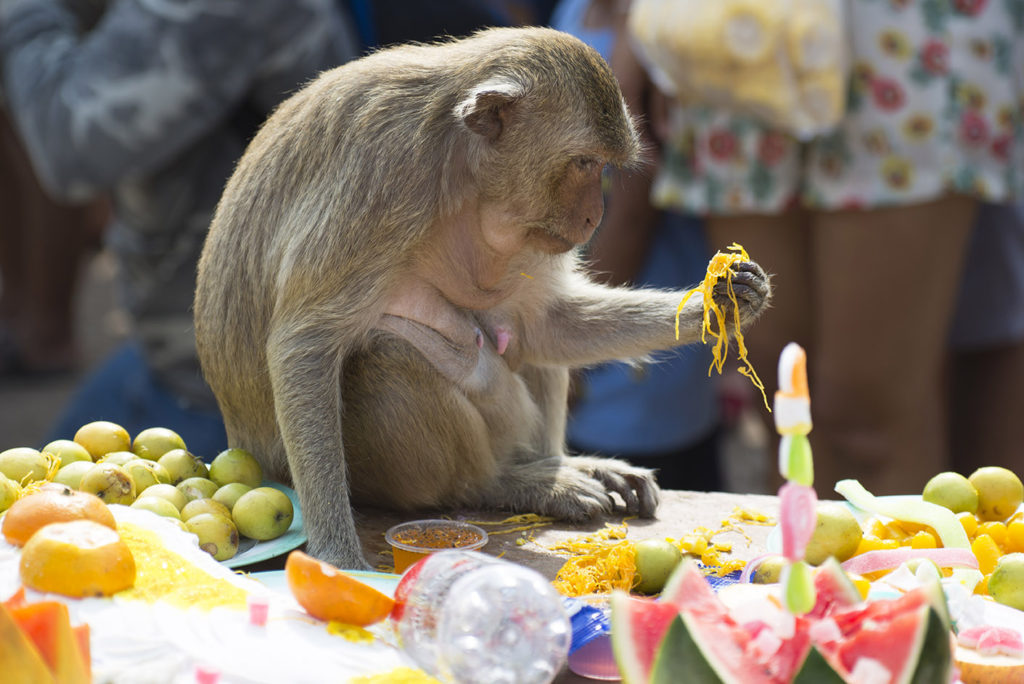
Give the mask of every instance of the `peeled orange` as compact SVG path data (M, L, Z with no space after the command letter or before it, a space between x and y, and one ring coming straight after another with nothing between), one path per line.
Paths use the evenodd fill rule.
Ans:
M312 616L325 621L336 621L363 627L387 618L395 604L393 599L333 566L297 550L290 553L285 563L285 574L290 589L297 602Z
M43 592L51 592L77 598L92 596L109 596L133 586L136 574L135 562L129 547L115 530L91 520L75 520L46 525L35 533L24 546L19 566L21 578L25 586Z
M90 493L73 490L67 487L58 485L48 485L37 492L21 498L11 505L3 519L0 531L9 543L19 546L24 545L37 530L50 523L84 519L95 521L112 529L116 528L115 519L106 504L98 497Z

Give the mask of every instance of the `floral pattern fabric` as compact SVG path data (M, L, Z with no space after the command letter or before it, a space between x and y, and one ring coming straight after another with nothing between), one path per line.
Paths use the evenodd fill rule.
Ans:
M1024 0L848 0L848 27L851 53L846 115L836 131L804 142L759 124L757 120L711 108L685 107L673 112L673 136L654 187L653 200L659 206L703 214L776 213L796 203L814 209L870 208L928 201L948 192L962 192L994 203L1024 197Z

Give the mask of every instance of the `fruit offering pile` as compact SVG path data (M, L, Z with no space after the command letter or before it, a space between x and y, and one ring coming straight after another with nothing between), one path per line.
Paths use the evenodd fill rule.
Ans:
M968 538L983 578L974 589L975 593L985 594L1002 603L1024 611L1024 511L1020 508L1024 497L1024 484L1014 472L1002 467L981 467L968 477L954 472L939 473L929 480L922 493L922 500L949 509L955 514ZM935 530L925 525L898 520L874 518L866 522L863 536L856 553L905 547L920 549L938 548L942 545Z
M242 449L228 448L216 456L209 465L188 450L182 437L168 428L154 427L140 431L133 439L122 426L106 421L95 421L82 426L71 439L58 439L41 448L17 447L0 452L0 514L28 495L37 492L49 481L77 491L96 495L105 504L120 504L150 511L166 517L198 537L200 547L220 562L236 556L242 536L262 542L280 537L289 529L295 514L290 498L278 488L263 485L262 468L253 455Z

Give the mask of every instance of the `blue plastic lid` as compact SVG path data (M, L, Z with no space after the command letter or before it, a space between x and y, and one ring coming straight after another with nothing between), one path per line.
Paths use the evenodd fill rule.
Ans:
M563 599L566 611L570 617L572 633L572 639L569 651L570 654L599 636L609 634L611 630L610 621L607 611L603 609L576 598L567 597Z

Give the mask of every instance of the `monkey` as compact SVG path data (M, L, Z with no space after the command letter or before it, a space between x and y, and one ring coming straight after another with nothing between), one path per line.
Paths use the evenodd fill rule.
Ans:
M603 216L602 174L605 168L640 165L643 146L611 70L596 51L570 35L546 27L484 29L466 38L385 48L322 73L281 103L262 125L225 185L200 257L194 305L196 340L203 373L218 399L230 443L255 453L268 477L294 486L304 515L308 553L343 568L368 568L356 531L354 512L364 506L409 511L463 507L536 513L578 523L619 509L653 518L661 495L653 471L610 458L566 454L565 437L570 369L619 358L641 363L653 352L699 341L704 307L697 295L680 311L678 340L674 321L684 292L602 286L586 275L584 248ZM752 261L734 265L733 284L743 327L755 320L770 300L770 278ZM723 288L714 295L731 317L736 314Z

